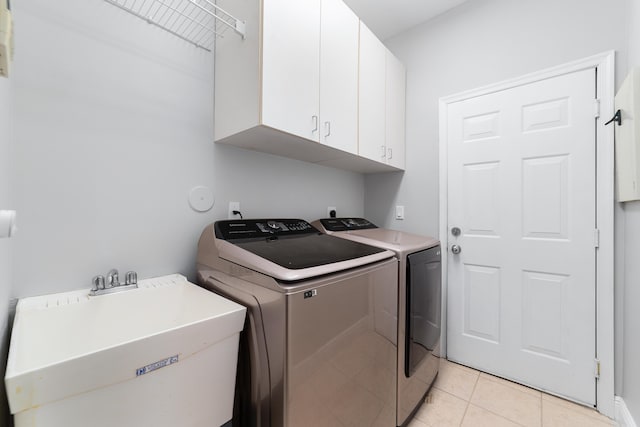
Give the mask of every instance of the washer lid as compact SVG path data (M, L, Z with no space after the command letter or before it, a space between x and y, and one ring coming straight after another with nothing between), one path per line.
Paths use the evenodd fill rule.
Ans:
M277 236L242 242L235 242L236 245L250 252L285 268L295 270L324 265L355 259L378 253L384 252L384 249L353 241L338 238L334 236L319 234L309 234L300 236L282 237Z
M393 253L381 248L354 241L339 238L321 233L304 220L294 219L261 219L259 220L237 220L219 221L214 224L216 239L220 257L248 268L262 272L280 280L295 281L352 268L393 257Z
M387 249L396 252L396 254L406 254L436 246L440 243L436 238L409 233L390 229L378 228L366 219L358 218L331 218L329 219L321 219L313 222L312 224L323 232L327 234L354 241Z

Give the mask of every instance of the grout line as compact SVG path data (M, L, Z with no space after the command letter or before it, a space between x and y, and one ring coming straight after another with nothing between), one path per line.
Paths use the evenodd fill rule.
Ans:
M541 391L540 396L540 426L542 427L544 423L543 410L543 406L544 404L542 396L543 396L543 393Z
M475 392L480 376L480 372L476 370L477 375L472 392L469 397L467 404L464 411L463 416L460 422L460 426L462 425L464 421L471 403L471 400Z
M524 424L520 424L522 423L513 420L501 414L495 412L489 409L485 408L481 406L476 406L479 408L497 417L522 427L528 427Z
M524 425L505 416L501 414L495 412L482 406L478 406L479 408L505 420L523 427L525 427ZM471 395L472 398L480 378L482 371L478 371L478 377L476 380L476 384L474 384L474 389ZM471 397L466 408L463 418L463 422L467 414L468 408L471 403ZM492 380L486 379L490 382ZM540 404L542 407L542 400ZM518 389L513 391L519 391ZM542 417L541 419L541 425L542 423ZM509 387L505 385L504 387ZM521 392L525 394L527 393ZM540 397L541 400L541 394ZM487 374L490 375L492 374Z

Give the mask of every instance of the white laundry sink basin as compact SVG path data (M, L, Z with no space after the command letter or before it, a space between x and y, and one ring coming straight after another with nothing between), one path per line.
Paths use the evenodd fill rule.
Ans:
M100 390L99 399L108 399L109 393L103 390L111 388L118 397L115 401L134 401L135 407L144 408L144 394L155 397L158 387L165 387L164 394L175 392L175 386L166 383L167 375L183 366L191 368L175 377L187 382L177 387L192 387L199 379L188 380L185 376L203 377L208 366L220 365L232 373L231 384L226 384L222 394L229 394L232 403L238 336L243 327L246 308L190 283L181 274L139 281L139 288L100 296L88 296L87 290L23 299L18 302L12 334L5 381L10 408L13 414L27 413L31 423L35 411L48 404L65 406L64 401L84 393ZM196 367L192 361L203 357L192 357L215 345L227 341L232 347L223 360L211 359ZM130 425L170 425L166 413L159 417L161 424L153 423L146 415L143 423L131 421ZM116 409L131 411L121 402L110 408L104 416ZM67 425L73 425L67 412L59 419ZM152 378L164 378L162 383L153 385ZM112 420L104 421L104 425L121 425ZM44 411L40 417L53 418L50 412ZM228 415L219 425L231 419L229 404ZM160 404L156 396L150 405ZM95 414L97 403L89 409ZM130 389L121 387L131 382Z

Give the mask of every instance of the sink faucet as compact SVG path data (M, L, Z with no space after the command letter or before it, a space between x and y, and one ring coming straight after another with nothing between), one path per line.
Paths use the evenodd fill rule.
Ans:
M119 280L119 274L117 269L112 269L107 273L105 281L105 276L100 275L96 276L92 279L92 287L89 294L91 296L95 296L110 293L117 292L122 290L133 289L137 288L137 273L133 271L127 272L125 276L125 282L121 283Z

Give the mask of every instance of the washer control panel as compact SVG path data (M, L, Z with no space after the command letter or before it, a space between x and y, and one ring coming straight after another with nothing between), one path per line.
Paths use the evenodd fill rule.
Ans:
M325 219L321 219L320 221L324 228L328 231L332 231L333 232L338 231L359 230L366 229L379 228L369 221L365 219L361 218L327 218Z
M223 240L261 238L275 236L290 236L304 234L317 234L320 232L303 219L249 219L247 220L233 220L217 221L214 226L216 237Z

